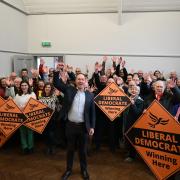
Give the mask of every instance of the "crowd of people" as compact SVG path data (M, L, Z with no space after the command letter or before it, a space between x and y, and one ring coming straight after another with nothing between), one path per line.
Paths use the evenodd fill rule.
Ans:
M67 165L66 170L62 177L65 180L71 175L72 171L74 152L78 149L80 160L81 173L84 179L89 179L89 175L87 171L86 153L88 141L93 146L93 150L97 152L101 150L102 145L106 144L111 152L113 153L124 144L127 154L125 161L128 162L135 160L137 154L135 150L132 146L126 139L124 135L125 133L141 115L155 99L172 115L180 122L180 80L175 71L170 72L169 77L164 77L162 73L158 70L151 72L143 72L141 69L136 72L129 72L126 68L126 61L119 57L112 57L112 67L107 69L106 64L108 57L104 56L101 62L96 62L94 66L94 71L92 77L88 77L88 73L83 73L80 68L75 68L66 64L62 61L58 63L55 69L46 67L43 59L41 59L39 69L30 69L32 75L31 79L27 69L22 69L19 76L13 71L9 77L2 77L0 80L0 96L5 99L13 98L19 107L23 110L30 97L37 99L53 109L55 112L48 124L43 134L47 148L46 151L47 154L53 154L55 146L59 144L67 147ZM113 82L115 83L130 97L131 105L113 121L110 121L106 115L94 104L93 97L100 93L108 84ZM34 152L34 144L33 131L25 127L20 127L20 138L23 154L29 154Z

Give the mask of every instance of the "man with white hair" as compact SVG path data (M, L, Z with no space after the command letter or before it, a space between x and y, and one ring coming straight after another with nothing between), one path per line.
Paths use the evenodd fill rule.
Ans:
M172 114L173 105L176 104L180 103L180 91L176 85L176 81L171 80L168 82L169 88L170 88L172 93L170 93L165 90L165 86L166 87L164 82L160 80L159 80L155 82L154 91L153 93L148 96L145 100L145 108L149 108L148 107L154 100L155 99L170 113Z

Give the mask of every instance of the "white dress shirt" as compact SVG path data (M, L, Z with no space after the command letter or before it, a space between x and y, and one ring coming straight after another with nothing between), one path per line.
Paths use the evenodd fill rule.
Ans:
M70 111L68 113L68 117L69 121L73 122L78 123L84 122L84 114L85 98L85 92L83 91L79 91L78 89L77 93L74 98Z

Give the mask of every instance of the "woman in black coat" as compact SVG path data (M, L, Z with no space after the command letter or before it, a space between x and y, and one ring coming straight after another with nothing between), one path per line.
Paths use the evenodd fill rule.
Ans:
M127 108L123 114L123 130L125 134L127 131L135 122L140 116L142 114L144 107L144 103L140 96L139 97L140 90L139 86L133 86L129 88L128 91L130 95L131 105ZM130 162L135 158L136 154L136 152L134 148L129 142L126 138L125 143L126 147L128 151L128 154L126 159L125 160L125 161Z

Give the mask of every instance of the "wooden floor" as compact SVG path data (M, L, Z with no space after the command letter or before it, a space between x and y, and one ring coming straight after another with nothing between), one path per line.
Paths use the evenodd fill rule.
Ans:
M56 154L52 155L46 155L43 151L44 147L40 146L36 146L35 154L27 155L22 155L19 147L8 147L0 149L0 180L60 180L61 176L65 169L66 164L65 159L66 155L66 151L59 148L56 149ZM114 154L109 152L108 148L104 147L100 152L96 152L92 153L90 157L88 157L88 168L91 180L155 180L155 178L143 161L138 161L131 163L124 163L124 154L120 149ZM76 153L74 164L72 177L70 176L69 180L78 180L82 179L80 174L79 161Z

